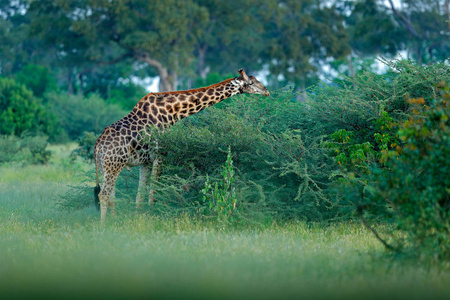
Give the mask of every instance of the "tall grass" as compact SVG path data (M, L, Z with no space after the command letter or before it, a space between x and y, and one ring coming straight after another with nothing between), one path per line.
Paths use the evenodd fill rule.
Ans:
M8 298L129 298L133 297L232 298L278 298L283 297L328 298L380 298L390 297L410 299L445 298L450 291L448 265L428 266L397 262L386 257L380 244L357 223L348 222L325 226L319 223L291 222L283 224L272 223L264 227L233 228L184 215L170 218L137 212L109 219L105 228L99 225L97 212L92 207L72 212L60 210L56 206L59 196L67 187L59 182L2 182L0 189L0 294Z

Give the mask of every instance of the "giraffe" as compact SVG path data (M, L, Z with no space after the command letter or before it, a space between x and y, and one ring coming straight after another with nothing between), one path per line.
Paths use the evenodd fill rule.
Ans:
M140 100L129 114L106 128L97 140L94 148L97 184L94 190L96 204L100 203L101 217L101 224L105 222L108 206L113 216L115 213L114 204L116 180L124 167L140 166L138 191L135 203L139 208L147 191L150 174L155 180L158 175L161 159L152 148L145 138L147 130L151 127L165 128L184 118L196 113L234 95L243 93L269 95L269 91L253 76L248 76L243 69L239 69L240 77L231 78L211 86L183 91L153 93L149 93ZM152 188L149 192L149 204L154 201L154 192ZM99 170L103 178L101 189L99 183Z

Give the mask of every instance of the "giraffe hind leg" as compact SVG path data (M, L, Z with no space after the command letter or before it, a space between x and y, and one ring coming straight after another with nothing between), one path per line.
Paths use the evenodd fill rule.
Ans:
M101 221L102 225L106 220L107 208L109 206L112 214L115 215L115 205L114 201L115 195L115 186L117 178L120 172L111 174L105 172L103 179L103 183L98 196L99 196L101 215Z

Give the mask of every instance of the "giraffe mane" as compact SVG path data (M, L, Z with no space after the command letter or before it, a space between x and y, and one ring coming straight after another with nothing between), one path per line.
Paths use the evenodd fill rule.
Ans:
M230 78L221 82L208 86L195 89L186 90L178 91L162 92L154 93L150 93L146 96L150 95L155 94L153 95L164 94L184 94L194 92L202 92L211 88L227 83L231 81L236 78Z

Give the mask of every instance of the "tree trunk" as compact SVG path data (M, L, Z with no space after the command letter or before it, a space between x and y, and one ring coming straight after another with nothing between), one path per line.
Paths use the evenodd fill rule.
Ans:
M136 53L135 56L140 60L145 62L151 66L155 67L157 70L160 78L159 87L159 92L173 91L174 90L174 86L173 77L169 76L169 72L167 68L159 61L150 57L149 53L145 52L140 52L142 53Z
M447 24L449 31L450 29L450 0L446 0L445 4L445 8L447 19Z
M67 78L68 87L68 91L69 95L73 95L74 93L73 80L72 73L72 69L68 69Z
M348 54L350 55L347 55L347 60L349 69L349 73L350 77L354 78L355 76L355 72L352 60L352 54Z
M203 79L205 79L208 71L206 67L205 69L205 58L207 49L207 45L205 45L198 49L198 55L197 60L198 58L197 69L198 75Z

